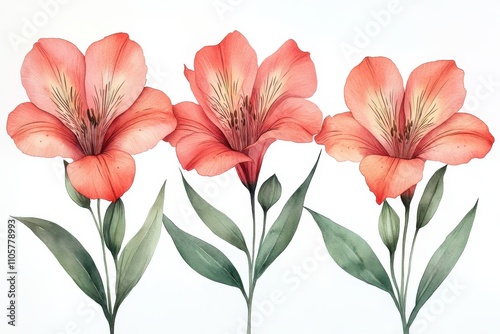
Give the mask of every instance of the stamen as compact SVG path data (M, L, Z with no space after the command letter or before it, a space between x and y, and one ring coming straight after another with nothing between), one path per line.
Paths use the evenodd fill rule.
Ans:
M87 116L91 124L94 128L99 124L99 120L96 117L93 109L91 108L92 109L87 109Z
M87 131L87 127L85 123L83 121L80 125L80 127L83 133L84 136Z
M419 95L413 95L410 105L410 122L409 124L411 129L410 132L411 141L410 145L416 145L423 137L427 133L428 129L434 125L434 117L436 112L438 111L437 106L434 100L430 101L426 98L427 87L421 91Z
M82 105L80 97L77 91L70 85L68 83L66 79L65 74L58 71L57 76L58 81L57 85L51 87L51 101L56 105L56 109L61 119L67 127L73 131L78 130L75 126L79 117L79 113L82 108Z
M114 88L111 81L106 83L103 88L97 89L97 87L94 87L94 91L95 93L93 99L94 105L96 112L97 117L103 120L103 128L107 128L116 115L118 106L119 106L123 99L124 95L119 93L124 83L124 81L117 85Z
M282 75L275 74L271 77L267 77L262 89L259 93L259 95L256 99L257 105L255 108L250 104L248 110L255 110L257 114L258 119L259 123L263 123L266 117L268 112L276 101L280 96L281 89L284 83Z
M230 145L233 149L241 151L256 141L261 127L268 113L272 106L279 97L284 83L280 75L277 74L267 79L264 83L261 91L251 96L247 95L242 92L242 83L238 80L233 79L228 71L220 71L215 74L214 81L210 84L211 90L209 98L209 105L214 114L220 122L223 131Z
M375 92L375 98L369 101L369 106L375 117L376 123L380 131L382 138L396 151L396 147L395 141L398 137L398 128L395 117L396 113L395 107L398 103L394 99L393 93L389 91L389 95L387 98L380 88L380 90Z

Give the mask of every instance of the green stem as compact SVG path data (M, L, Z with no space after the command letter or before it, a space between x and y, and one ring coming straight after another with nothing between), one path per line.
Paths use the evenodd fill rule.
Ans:
M110 334L114 334L114 330L116 315L116 310L114 310L114 311L110 318L112 318L107 322L109 322L110 332Z
M101 240L101 246L102 250L105 269L107 287L108 301L108 308L111 314L112 310L111 299L111 296L109 279L109 275L107 262L106 251L103 233L103 228L100 209L100 199L98 199L97 202L98 217L99 221L100 228L101 234L100 232Z
M263 221L263 225L262 232L259 244L259 249L260 249L264 240L266 229L267 216L267 212L268 211L264 210Z
M103 231L101 215L100 204L100 199L97 200L97 204L98 220L96 217L92 209L89 208L100 237L101 241L101 245L104 263L106 277L107 295L107 302L108 312L110 316L107 320L109 324L110 330L110 334L114 334L114 318L115 318L111 304L111 293L110 288L108 267L107 263Z
M402 290L400 290L397 281L394 268L394 253L393 253L391 254L390 255L390 265L391 275L397 294L397 300L393 293L391 295L393 298L395 304L400 314L401 319L404 332L405 334L408 332L406 331L407 323L405 313L403 309L405 307L403 303L404 298L403 298L402 294Z
M416 229L412 242L409 259L408 265L408 269L406 283L404 290L404 298L406 302L407 293L408 289L408 284L410 276L414 249L418 233L418 231L420 230Z
M390 256L390 265L391 277L393 281L395 289L397 293L398 298L397 301L397 306L399 310L401 308L400 304L402 300L401 293L400 289L399 288L395 274L394 263L395 258L394 257L394 253L391 253Z
M254 277L254 268L255 258L256 228L255 205L255 191L249 190L250 192L251 207L252 215L252 243L251 258L249 262L249 292L247 302L247 307L248 311L247 316L247 334L251 334L251 328L252 306L253 298L256 281Z
M405 289L405 265L406 249L406 245L407 233L409 222L409 212L410 207L409 205L405 205L405 218L403 235L402 244L402 248L401 271L401 294L402 298L401 305L404 316L406 313L406 301L405 294L406 296Z
M406 248L406 244L407 234L409 222L410 206L410 202L403 201L405 209L405 217L403 234L402 245L401 270L401 279L400 302L400 311L402 322L404 334L409 334L409 327L407 326L406 313L406 301L408 282L405 283L405 268Z
M249 277L249 293L246 299L247 307L247 334L251 334L251 325L252 307L253 293L254 289L253 280L253 260L249 257L248 263Z
M114 334L114 322L115 318L114 316L110 317L112 318L110 322L109 320L109 324L110 334Z

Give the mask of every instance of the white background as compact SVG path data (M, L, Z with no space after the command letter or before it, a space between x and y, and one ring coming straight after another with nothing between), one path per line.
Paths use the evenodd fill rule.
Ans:
M310 52L318 74L318 89L312 99L326 116L345 111L343 88L347 74L365 56L388 56L397 64L405 80L413 69L424 62L442 59L454 59L465 72L465 84L468 94L464 110L475 114L488 124L493 135L498 136L500 125L500 47L499 3L495 1L378 0L374 1L253 1L247 0L147 1L49 0L11 1L1 0L0 25L0 121L1 125L0 250L1 268L6 273L6 225L9 215L40 217L59 223L77 237L91 253L102 273L102 258L97 233L88 213L71 202L64 189L61 159L37 158L23 155L4 131L8 113L27 99L19 73L24 56L40 37L59 37L71 41L83 51L93 42L115 32L126 32L143 47L149 70L148 85L163 90L174 103L195 100L183 75L184 64L191 68L196 51L205 46L219 43L226 34L236 29L244 34L256 51L260 62L288 39L293 38L302 50ZM478 212L469 242L462 257L448 279L430 300L415 322L412 333L500 334L500 280L498 266L500 247L499 194L499 152L495 144L488 157L465 165L450 167L445 177L445 195L436 217L419 235L409 296L413 296L428 258L479 197ZM290 245L258 282L255 298L255 334L280 333L401 333L399 316L389 295L346 274L326 254L319 230L308 213L304 213L296 235ZM183 262L164 229L157 250L143 278L122 305L117 317L116 333L241 334L246 315L245 303L237 289L218 284L201 277ZM17 230L18 264L17 327L6 326L7 286L5 278L0 283L1 333L48 334L107 333L107 325L101 311L78 288L66 274L46 247L26 228L19 223ZM182 228L216 245L229 255L245 278L245 256L212 235L191 210L183 189L174 148L163 142L152 150L136 156L137 172L133 186L123 197L127 212L127 241L139 229L163 181L167 179L165 213ZM377 224L379 209L355 163L340 163L323 153L306 199L306 205L362 235L372 246L385 265L389 255L378 237ZM317 144L297 144L277 142L268 150L261 173L261 182L275 172L283 185L283 198L278 203L279 208L307 175L321 149ZM248 195L233 170L221 176L212 178L201 177L194 172L184 173L193 186L208 200L235 220L249 241L251 231ZM442 164L427 161L423 183ZM403 216L400 200L390 200L391 205ZM269 213L273 219L280 211L276 208ZM423 187L422 183L415 194L418 200Z

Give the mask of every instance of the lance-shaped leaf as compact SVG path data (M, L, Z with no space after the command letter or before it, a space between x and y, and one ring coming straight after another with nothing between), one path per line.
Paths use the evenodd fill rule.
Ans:
M56 258L64 269L83 292L91 298L103 308L105 314L108 315L105 292L101 277L91 256L77 239L69 232L60 226L52 222L43 219L24 217L13 217L30 229L48 248Z
M125 233L125 228L126 224L125 217L125 210L123 202L120 198L115 202L110 204L107 209L104 217L103 226L103 233L105 242L107 247L111 252L116 262L118 254L121 248Z
M416 222L417 230L427 225L434 215L439 205L443 195L444 181L443 182L444 175L446 171L447 166L445 166L436 171L430 179L427 184L425 188L417 209L417 224Z
M136 235L132 238L124 248L117 263L117 271L116 292L115 311L138 282L144 273L154 253L160 236L164 202L165 183L164 183L143 225Z
M275 174L268 179L264 182L260 188L258 195L258 201L262 208L265 213L278 201L281 196L282 190L281 184Z
M68 162L64 160L65 178L65 186L68 194L73 201L78 205L83 208L90 209L90 199L85 196L81 194L74 188L69 179L67 171Z
M387 292L394 297L391 283L388 275L377 256L367 242L357 234L335 223L326 217L306 208L311 214L321 230L326 247L329 253L336 263L349 274L367 283L377 287Z
M227 285L239 288L245 296L243 283L237 270L229 259L218 249L212 245L183 231L176 226L169 218L163 215L163 223L165 228L172 238L177 249L182 257L189 266L201 275L211 280Z
M287 201L280 214L265 237L260 248L256 259L255 272L255 279L258 279L278 256L284 251L291 241L297 229L300 220L307 191L317 166L319 159L319 155L317 160L311 171L305 180Z
M392 207L384 200L381 212L379 218L379 222L378 226L381 239L388 249L391 255L393 255L397 247L398 242L399 238L400 228L400 218Z
M248 254L248 250L243 235L238 227L230 218L220 211L215 208L206 201L193 189L182 175L182 177L186 192L191 203L194 209L200 218L209 229L215 234L222 239Z
M415 306L408 321L408 326L410 326L421 308L443 282L454 267L464 250L468 240L474 221L478 202L476 201L474 207L469 211L455 228L446 238L433 255L428 263L418 287L416 298Z

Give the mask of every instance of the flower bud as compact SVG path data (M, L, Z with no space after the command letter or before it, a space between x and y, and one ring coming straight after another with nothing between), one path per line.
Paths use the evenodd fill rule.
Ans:
M258 195L258 201L264 211L267 212L279 199L281 195L282 190L281 185L276 175L274 175L264 182L260 188Z
M400 227L400 218L391 206L384 200L379 220L379 224L378 224L380 236L383 242L389 250L390 254L394 254L395 250L396 250L399 237Z

